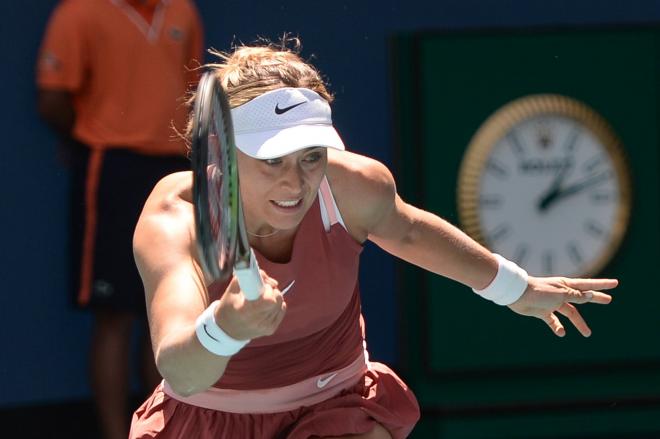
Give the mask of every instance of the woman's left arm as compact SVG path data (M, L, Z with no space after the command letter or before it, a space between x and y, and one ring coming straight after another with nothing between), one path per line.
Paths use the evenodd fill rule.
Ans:
M388 252L406 261L432 272L455 280L477 290L481 290L489 286L501 269L499 259L485 248L459 229L438 216L404 202L397 193L393 177L385 166L375 161L360 172L361 185L352 185L351 198L356 200L355 209L351 209L351 214L359 207L358 220L365 229L367 238ZM547 323L556 335L563 337L565 330L555 313L564 314L584 336L589 336L591 331L573 304L589 303L608 304L612 297L600 291L614 288L619 282L612 279L573 279L558 277L541 278L528 276L527 284L508 306L519 314L536 317Z

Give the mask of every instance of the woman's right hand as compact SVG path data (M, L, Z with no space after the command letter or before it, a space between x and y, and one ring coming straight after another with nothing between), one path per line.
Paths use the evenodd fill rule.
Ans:
M261 269L261 274L264 284L259 298L251 301L246 299L241 291L237 278L233 277L221 299L215 315L215 319L218 325L231 337L238 340L252 339L273 334L279 326L284 317L286 310L286 304L278 287L278 282Z

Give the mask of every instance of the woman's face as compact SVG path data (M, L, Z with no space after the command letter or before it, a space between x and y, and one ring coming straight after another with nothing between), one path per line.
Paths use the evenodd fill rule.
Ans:
M245 215L246 225L249 232L255 234L267 234L277 230L293 230L299 225L315 198L327 166L327 151L325 147L314 147L298 151L279 158L264 160L252 158L237 150L241 193Z

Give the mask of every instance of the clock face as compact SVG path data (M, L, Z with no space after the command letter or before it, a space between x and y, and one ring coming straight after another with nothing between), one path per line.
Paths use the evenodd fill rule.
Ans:
M627 225L630 207L630 194L627 171L617 140L601 118L585 106L571 99L554 95L540 95L524 98L504 107L486 122L469 147L464 161L459 184L459 210L466 230L490 249L517 263L533 275L581 276L594 274L606 264L618 248Z

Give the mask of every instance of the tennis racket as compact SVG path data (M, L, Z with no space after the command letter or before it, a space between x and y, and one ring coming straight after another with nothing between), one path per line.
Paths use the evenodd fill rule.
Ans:
M248 300L258 299L263 284L256 258L248 242L240 195L236 151L230 108L226 95L221 84L212 72L206 72L200 80L194 105L192 140L193 201L198 250L203 271L212 281L224 281L234 272L238 280L241 289Z

